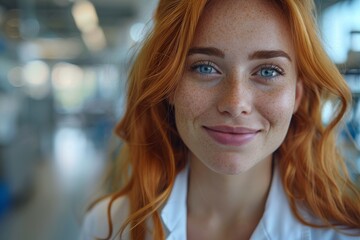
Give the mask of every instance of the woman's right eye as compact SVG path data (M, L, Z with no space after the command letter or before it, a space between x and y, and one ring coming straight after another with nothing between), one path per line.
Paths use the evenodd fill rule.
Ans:
M213 65L211 62L199 62L201 63L196 63L191 66L191 70L197 73L206 75L209 74L218 74L219 72Z

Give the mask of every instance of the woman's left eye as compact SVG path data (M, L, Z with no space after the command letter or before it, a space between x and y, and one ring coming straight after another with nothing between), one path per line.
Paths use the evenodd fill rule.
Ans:
M277 77L280 75L284 75L284 74L283 70L278 67L274 66L266 66L264 67L263 67L259 70L256 73L256 75L260 76L260 77L269 79Z

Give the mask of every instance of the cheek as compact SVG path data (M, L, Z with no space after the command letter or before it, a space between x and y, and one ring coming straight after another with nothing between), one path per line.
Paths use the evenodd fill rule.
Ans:
M197 88L191 82L185 81L181 84L180 84L174 95L174 103L176 119L183 120L190 119L194 119L200 115L207 109L207 105L209 105L210 101L207 96L209 95L204 90Z
M275 126L283 128L288 125L290 121L293 114L295 101L295 92L291 90L284 90L273 93L269 95L265 95L261 97L259 97L258 106L262 114L268 121L273 128Z

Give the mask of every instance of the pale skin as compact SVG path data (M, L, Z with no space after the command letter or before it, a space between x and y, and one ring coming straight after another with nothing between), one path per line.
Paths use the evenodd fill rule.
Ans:
M200 19L193 43L187 58L187 67L176 91L170 102L174 105L177 128L182 139L189 149L190 171L187 204L188 213L187 220L187 239L249 239L263 215L272 177L272 155L284 140L292 117L300 103L303 88L296 69L296 59L287 22L280 11L266 0L223 0L213 1L207 7Z

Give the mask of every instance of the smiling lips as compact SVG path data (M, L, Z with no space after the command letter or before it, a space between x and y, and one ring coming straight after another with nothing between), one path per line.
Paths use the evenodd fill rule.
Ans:
M204 128L210 136L213 139L217 142L224 145L236 146L240 146L245 144L251 141L260 131L260 130L242 127L218 126L212 126L210 127L204 126Z

